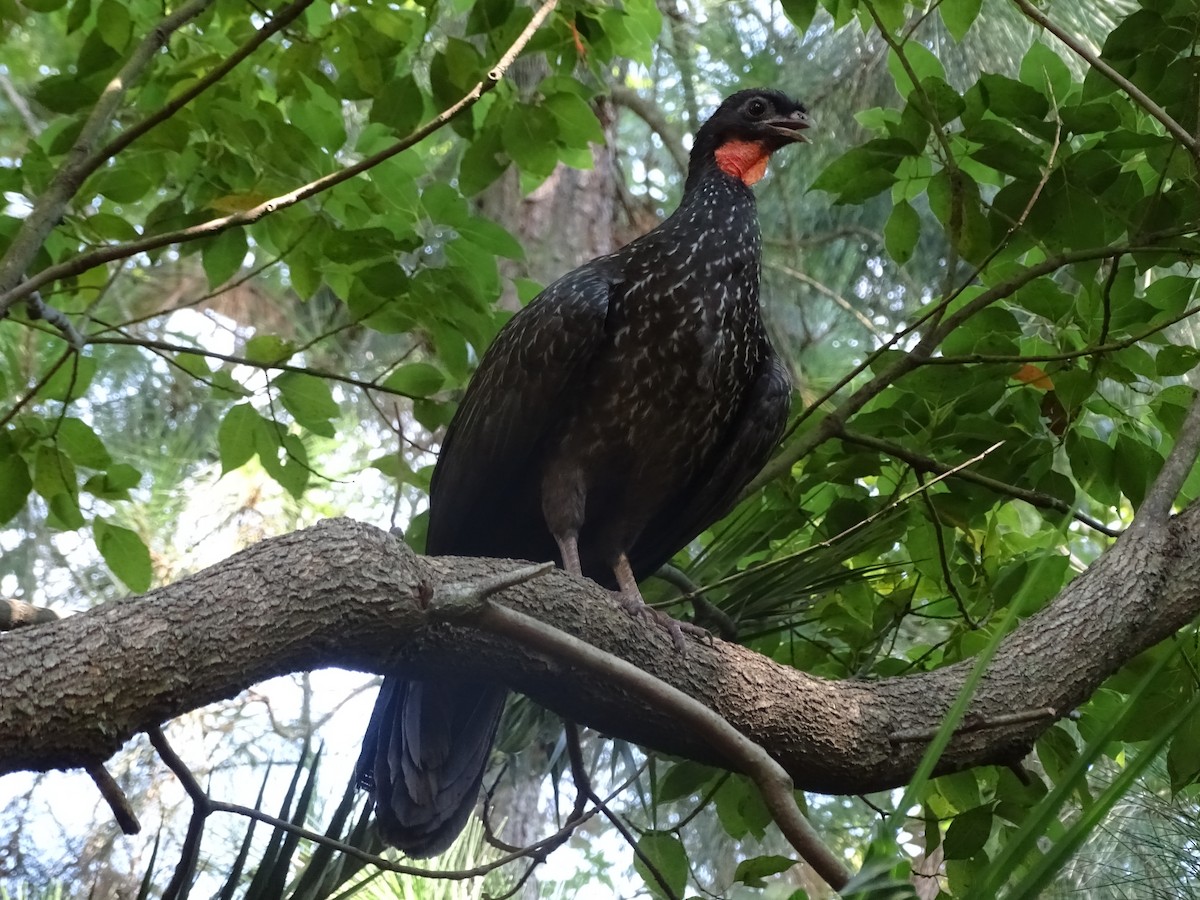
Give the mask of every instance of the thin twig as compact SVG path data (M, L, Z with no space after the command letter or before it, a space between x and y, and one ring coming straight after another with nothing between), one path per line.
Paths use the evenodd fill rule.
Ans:
M31 135L36 137L41 131L41 125L33 115L29 105L16 89L12 81L6 73L0 71L0 90L20 117L25 127Z
M921 495L930 517L938 551L939 562L946 588L954 598L963 619L971 630L976 630L979 626L969 613L964 599L958 588L950 567L949 553L942 530L944 526L928 491L923 491ZM915 470L915 476L921 487L926 487L921 470Z
M622 836L640 862L666 896L672 900L679 900L657 866L639 846L636 838L626 825L594 791L583 760L578 726L573 722L564 720L564 737L573 777L580 797L590 801L603 814Z
M667 711L682 723L707 735L712 747L750 777L760 790L765 804L787 840L820 876L836 890L848 883L850 874L836 855L826 847L796 805L792 778L763 748L736 730L720 716L687 694L629 663L540 621L498 604L487 604L478 620L481 627L513 638L602 675L605 679L619 684L656 708Z
M957 478L978 484L1000 494L1024 501L1039 508L1050 509L1070 515L1078 521L1110 537L1117 537L1121 532L1073 508L1064 501L1051 495L1015 486L967 469L953 471L953 467L932 458L911 451L900 445L848 429L843 427L836 436L844 441L877 450L921 470L937 473L952 474Z
M628 109L640 118L659 137L681 173L686 173L688 166L688 154L683 145L679 132L670 125L657 106L632 89L616 83L609 88L609 95L613 102Z
M807 285L833 301L837 305L850 314L872 334L881 339L883 335L870 319L838 293L805 273L783 264L777 263L767 263L768 267L781 272Z
M191 771L169 744L160 726L155 726L147 730L150 742L168 767L176 776L193 802L193 810L177 864L171 880L163 892L163 900L173 900L185 896L198 862L200 846L206 821L213 808L212 802Z
M40 292L35 291L27 298L26 302L28 315L31 320L42 320L57 329L67 342L71 349L77 352L84 348L85 340L63 312L45 302Z
M493 90L536 31L557 5L557 0L546 0L534 15L530 22L487 75L459 100L405 137L383 150L347 167L324 176L284 194L269 199L252 208L175 231L162 233L126 243L107 246L46 268L14 287L3 289L6 283L0 278L0 315L13 304L49 282L80 273L113 260L126 258L166 246L218 235L230 229L251 224L270 214L292 206L361 174L413 146L443 127L455 117L475 104L485 94ZM197 3L211 0L192 0Z
M552 561L529 565L498 573L471 582L454 582L438 586L428 604L429 608L449 617L457 617L465 613L474 614L481 603L500 591L543 577L557 567Z
M67 361L76 355L73 350L67 349L49 368L39 379L32 388L21 397L4 415L0 416L0 427L4 426L16 416L24 406L30 403L33 399Z
M716 628L722 638L731 642L736 642L738 638L737 625L731 616L706 597L703 588L693 580L682 570L667 562L652 575L667 582L682 592L681 600L691 603L698 620L707 618Z
M124 792L104 766L98 762L85 766L85 770L96 785L122 831L125 835L134 835L140 833L141 827L136 815Z
M256 360L234 354L221 353L200 347L177 344L155 339L124 336L117 337L99 335L87 338L88 344L102 344L132 346L165 353L188 354L261 370L274 370L308 375L357 387L367 391L376 390L389 394L419 399L416 395L408 394L386 387L379 383L380 379L364 380L336 372L294 365L280 361Z

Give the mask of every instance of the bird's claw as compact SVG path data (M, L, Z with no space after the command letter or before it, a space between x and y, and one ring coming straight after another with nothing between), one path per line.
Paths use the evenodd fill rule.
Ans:
M677 651L684 652L686 648L685 634L711 641L711 635L706 629L689 622L682 622L649 605L639 596L632 596L619 591L614 593L621 605L629 614L646 619L667 631Z

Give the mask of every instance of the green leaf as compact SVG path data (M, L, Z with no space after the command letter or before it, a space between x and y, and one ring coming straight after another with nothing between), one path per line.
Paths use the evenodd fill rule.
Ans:
M1172 737L1167 756L1167 767L1173 792L1177 792L1195 782L1200 774L1200 713L1192 713L1182 724Z
M130 590L140 593L148 589L151 583L152 569L149 550L140 536L131 530L110 523L98 517L92 524L94 541L101 555L110 569Z
M978 80L977 87L986 107L999 117L1020 123L1031 119L1042 120L1049 111L1049 102L1041 92L1023 83L1002 75L992 74L985 74Z
M35 459L33 486L40 496L49 500L60 494L75 496L79 490L75 467L66 454L53 445L43 444L38 447Z
M966 107L965 101L957 91L941 78L932 76L921 79L921 90L931 106L932 117L935 122L943 126L957 118L963 113Z
M677 837L671 833L658 831L648 831L637 841L637 846L641 853L654 867L662 877L672 894L677 897L682 896L686 887L688 872L688 863L685 849ZM635 856L634 863L635 870L642 878L653 896L658 897L666 896L660 884L643 862L641 856Z
M511 110L502 127L503 148L521 169L536 175L545 176L552 172L558 161L556 146L558 138L558 126L554 115L547 109L525 105L518 105Z
M83 527L85 522L79 503L78 494L64 492L56 495L49 500L49 514L47 521L51 528L72 531Z
M100 212L86 218L86 227L90 229L95 236L104 240L121 241L135 240L140 234L129 221L115 214Z
M280 389L282 403L300 425L317 434L327 437L334 437L335 431L330 421L339 411L326 381L315 376L301 373L286 372L274 379L274 385Z
M310 474L306 448L296 435L286 433L278 423L262 420L263 426L256 431L256 448L264 470L293 497L298 499L303 495Z
M284 362L291 358L296 351L295 345L291 342L275 335L265 334L260 334L248 340L243 351L244 357L256 363L271 365Z
M900 264L906 263L912 256L919 238L920 224L919 215L911 205L905 201L899 201L893 208L884 229L885 246L890 256Z
M204 244L202 251L203 266L210 288L216 288L223 284L239 271L245 259L248 247L245 233L242 228L230 228Z
M797 33L802 34L807 31L815 15L817 7L817 0L781 0L781 4L786 17L791 21Z
M24 508L33 484L26 462L22 457L13 452L0 457L0 525L8 522Z
M111 458L101 439L86 423L74 418L66 418L60 422L57 435L58 445L77 465L94 469L105 469L111 464Z
M563 90L548 97L541 104L552 113L558 124L558 140L566 146L586 148L593 143L602 145L605 141L605 136L600 123L590 105L575 93Z
M942 0L938 8L939 12L948 31L955 40L961 42L980 12L982 0Z
M1044 43L1036 42L1027 51L1021 63L1019 77L1022 82L1036 89L1051 99L1056 106L1061 106L1070 92L1073 81L1070 71L1062 58Z
M918 42L910 41L903 45L903 59L893 50L889 51L887 64L900 96L907 97L912 93L915 84L907 69L912 69L918 83L931 76L945 81L945 71L940 61L931 51Z
M129 500L129 491L140 483L142 474L139 470L125 463L111 465L106 472L92 476L85 482L84 489L97 498L109 500Z
M706 788L718 775L719 771L709 766L689 761L673 764L657 783L655 792L658 802L667 802L699 793L702 788Z
M1165 376L1177 376L1185 374L1200 364L1200 351L1192 347L1172 345L1160 349L1155 358L1155 363L1158 374Z
M491 253L514 259L522 259L524 255L524 248L508 231L501 226L485 219L475 218L457 225L456 229L461 237Z
M820 173L812 185L813 189L825 191L837 195L835 202L839 204L850 204L859 203L887 189L896 181L895 170L903 159L915 152L912 146L903 140L889 138L872 140L861 146L852 149L835 160Z
M447 41L443 52L434 56L429 68L429 76L435 104L444 108L456 102L479 81L485 70L486 65L476 49L471 44L455 37Z
M150 176L144 171L128 166L111 166L97 173L89 185L92 190L118 203L131 203L139 200L147 194L153 185Z
M993 812L990 805L983 805L959 814L954 819L947 830L943 843L943 847L946 859L968 859L982 850L990 835L993 821Z
M218 430L218 446L223 475L243 465L253 457L256 449L256 436L263 427L265 420L246 402L232 407L223 418Z
M463 152L460 164L458 180L459 188L466 197L474 196L494 182L507 168L507 161L500 158L503 151L501 132L499 128L484 130Z
M91 11L91 0L74 0L68 13L66 25L66 30L68 34L74 33L83 25Z
M406 136L418 126L424 117L424 96L414 78L411 74L393 79L386 83L381 91L374 96L371 107L369 121L379 123L387 127L396 135Z
M735 870L734 881L743 883L752 888L764 888L768 886L763 878L781 873L796 865L798 861L781 855L770 855L750 858L740 862Z
M126 5L118 0L103 0L98 9L96 17L98 31L104 43L119 53L125 50L132 35L133 23Z
M418 362L404 365L397 369L383 382L382 387L386 390L415 398L427 397L440 390L444 382L444 376L439 369L427 363Z
M90 356L75 355L57 370L46 382L39 393L41 397L64 402L80 398L86 393L96 372L96 360Z

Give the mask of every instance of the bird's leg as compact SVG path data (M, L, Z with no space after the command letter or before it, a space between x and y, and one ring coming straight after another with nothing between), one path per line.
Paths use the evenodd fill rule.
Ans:
M710 634L704 629L691 623L681 622L645 603L626 555L622 552L613 567L620 589L616 595L621 604L630 614L648 619L666 630L670 635L677 650L683 651L685 647L684 632L700 637L711 638Z
M554 537L559 549L564 571L578 577L582 577L582 571L578 546L578 536L576 532L568 532L561 536L555 533Z

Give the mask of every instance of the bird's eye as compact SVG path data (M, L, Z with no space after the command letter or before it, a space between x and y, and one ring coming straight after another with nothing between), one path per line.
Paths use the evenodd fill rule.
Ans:
M754 118L758 118L764 115L768 110L768 104L760 98L756 98L749 101L745 108L747 113Z

